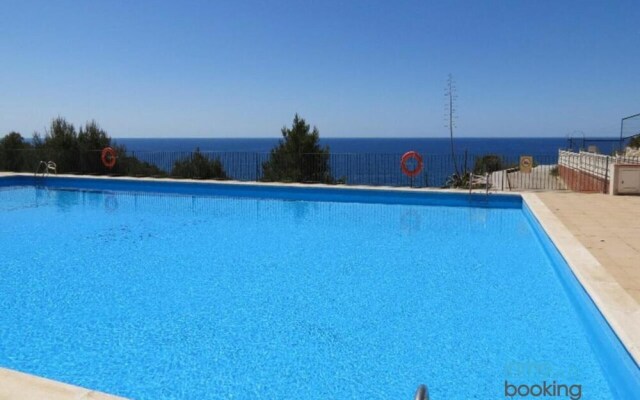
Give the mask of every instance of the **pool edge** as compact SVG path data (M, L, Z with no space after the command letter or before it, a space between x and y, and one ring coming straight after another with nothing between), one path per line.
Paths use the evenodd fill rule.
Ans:
M490 196L519 196L522 200L522 205L528 208L552 243L564 259L572 272L636 364L640 366L640 307L595 257L542 201L534 192L499 193L491 192ZM53 400L66 399L88 399L115 400L124 398L83 388L65 383L0 367L0 399L38 399L45 398ZM360 186L341 186L317 184L275 183L224 181L208 181L144 178L61 175L60 177L79 179L114 179L131 181L140 180L159 182L186 182L206 184L254 185L263 186L312 188L319 189L372 190L419 193L467 193L467 190L405 188ZM0 174L0 178L16 176L34 176L31 174Z
M640 366L640 307L631 296L619 285L615 279L604 267L543 202L535 193L521 193L523 204L527 206L551 241L565 260L574 275L598 309L636 364Z
M53 380L29 374L6 368L0 367L0 399L41 400L39 399L56 400L126 400L125 398Z

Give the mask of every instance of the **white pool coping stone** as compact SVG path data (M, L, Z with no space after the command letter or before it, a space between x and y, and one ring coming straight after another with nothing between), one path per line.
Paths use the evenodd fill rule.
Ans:
M523 200L527 205L561 254L578 280L637 364L640 365L640 306L635 300L616 280L607 270L544 203L535 193L521 193Z
M606 269L576 238L552 211L532 192L492 192L490 196L519 195L529 208L559 251L579 281L637 364L640 365L640 306L616 281ZM42 399L54 400L73 399L84 400L88 399L115 400L122 398L35 376L0 367L0 400L19 400ZM215 185L220 184L233 185L314 188L322 189L369 190L404 192L453 193L468 193L468 190L428 188L389 187L385 186L309 184L295 183L247 182L225 180L210 181L187 179L120 177L73 175L51 175L46 178L59 177L81 179L113 179L135 181L172 182L184 182ZM29 173L0 173L0 177L5 176L34 176ZM474 194L485 193L481 190L475 190Z

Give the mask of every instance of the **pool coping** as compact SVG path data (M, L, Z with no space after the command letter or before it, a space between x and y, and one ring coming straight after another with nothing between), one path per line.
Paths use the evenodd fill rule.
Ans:
M124 400L125 398L76 386L58 381L53 380L5 368L0 367L0 399L7 400L15 399L24 400L67 400L71 399L78 400Z
M293 188L314 189L366 190L377 191L389 191L415 193L417 192L434 193L453 193L462 194L469 193L469 189L455 189L424 187L371 186L367 185L355 185L312 183L284 182L238 181L236 180L217 180L165 178L118 176L94 175L57 174L55 175L47 175L43 178L55 178L102 180L139 181L150 182L187 183L206 185L228 185ZM34 173L6 173L0 172L0 178L16 176L21 177L34 177ZM519 192L504 192L495 190L488 193L492 196L519 196ZM484 189L476 189L471 192L476 195L485 193Z
M521 197L560 253L575 276L635 362L640 367L640 306L596 258L569 230L535 193L520 193Z
M565 260L571 270L637 365L640 365L640 305L619 285L615 279L542 201L534 192L497 192L491 191L490 196L519 196L529 209ZM123 398L15 371L0 367L0 399L30 399L45 398L53 400L70 399L89 399L114 400ZM311 189L376 190L380 191L438 193L468 193L468 190L452 189L394 187L384 186L308 184L298 183L249 182L225 180L211 181L188 179L133 177L90 176L61 174L49 177L84 179L94 179L139 181L196 183L206 185L224 184L229 185L292 187ZM0 177L23 176L34 176L29 173L0 173ZM473 191L476 195L484 191Z

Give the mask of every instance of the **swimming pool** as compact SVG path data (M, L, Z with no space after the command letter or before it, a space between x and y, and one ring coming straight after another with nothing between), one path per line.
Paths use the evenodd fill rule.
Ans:
M631 399L640 387L638 368L604 321L519 197L389 191L163 182L125 179L0 178L0 327L0 362L2 366L111 393L141 399L174 398L337 398L410 399L420 383L428 384L432 399L504 398L511 385L533 385L549 382L573 387L585 399Z

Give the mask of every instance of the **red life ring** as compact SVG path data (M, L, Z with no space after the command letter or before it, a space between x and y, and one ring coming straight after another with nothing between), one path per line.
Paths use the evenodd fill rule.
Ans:
M410 177L414 177L418 175L422 171L423 167L423 160L419 153L415 151L409 151L402 156L401 161L401 167L402 171L406 176ZM415 169L411 170L408 169L406 163L411 159L416 159L417 165Z
M111 169L115 166L116 162L116 153L114 149L110 147L107 147L102 150L101 155L101 160L104 166L110 169Z

